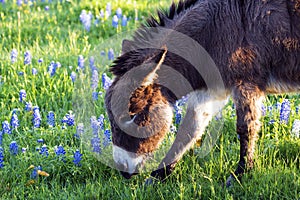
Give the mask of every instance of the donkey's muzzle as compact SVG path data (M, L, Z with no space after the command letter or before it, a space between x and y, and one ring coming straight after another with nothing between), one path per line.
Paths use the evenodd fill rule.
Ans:
M120 171L121 174L124 178L129 179L134 175L137 175L139 173L135 173L131 174L127 172Z

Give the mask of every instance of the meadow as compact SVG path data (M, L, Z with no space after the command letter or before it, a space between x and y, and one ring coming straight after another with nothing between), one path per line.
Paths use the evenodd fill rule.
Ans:
M145 187L144 182L150 173L143 173L128 180L124 179L118 171L108 166L111 149L111 137L110 128L104 106L104 94L113 77L108 70L112 60L120 54L122 38L130 38L131 33L143 23L145 19L158 8L167 8L171 0L160 1L156 0L143 1L121 0L110 1L84 0L0 0L0 155L0 199L296 199L300 200L300 105L299 96L291 94L268 97L262 106L263 112L262 125L257 146L254 169L243 177L242 181L236 181L230 189L223 186L230 173L234 171L238 161L239 149L239 139L235 130L235 114L233 102L229 103L215 120L223 119L223 126L216 144L205 158L199 155L199 144L185 155L173 173L165 182ZM173 127L169 135L174 135L184 111L184 105L176 107Z

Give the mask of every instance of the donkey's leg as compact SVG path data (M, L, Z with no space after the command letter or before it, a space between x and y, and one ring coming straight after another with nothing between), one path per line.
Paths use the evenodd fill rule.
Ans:
M233 92L233 98L236 105L237 121L237 132L240 137L240 158L237 169L236 168L235 175L239 178L244 173L246 169L251 169L253 166L253 157L255 149L255 145L257 140L257 133L260 128L260 122L259 120L261 116L261 104L264 97L264 93L257 87L251 84L240 84ZM226 185L230 186L233 179L233 174L227 180Z
M199 91L190 95L186 114L180 126L176 136L175 140L167 154L160 164L157 170L153 171L150 176L163 180L172 172L176 164L187 150L189 150L196 140L200 138L209 122L214 115L223 108L227 101L227 96L224 94L218 96L209 94L209 92ZM151 183L152 179L148 179L146 183L150 181Z

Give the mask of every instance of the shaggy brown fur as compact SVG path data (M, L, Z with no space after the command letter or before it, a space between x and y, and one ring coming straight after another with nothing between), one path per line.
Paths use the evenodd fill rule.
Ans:
M140 49L141 44L149 43L149 35L144 27L162 27L174 30L194 39L207 51L216 64L224 82L226 91L231 94L236 105L237 119L237 132L240 136L240 159L235 175L243 174L246 168L252 168L255 143L257 139L257 132L260 127L259 123L260 113L258 104L267 93L280 93L300 90L300 0L212 0L208 1L200 0L185 0L177 4L173 3L168 11L158 11L158 19L152 17L147 20L147 24L140 28L135 34L132 41L125 42L128 51L116 59L111 69L116 78L106 96L106 104L112 127L113 137L113 143L127 150L140 153L153 151L157 146L158 142L167 130L169 124L165 124L162 132L148 139L141 139L135 138L121 131L115 123L111 111L110 103L112 91L120 78L127 72L136 67L141 65L149 59L157 64L162 55L154 49ZM170 91L153 83L146 88L140 88L135 91L130 99L129 112L136 116L135 122L141 126L157 122L152 121L147 118L147 113L151 113L151 106L162 104L166 106L168 102L173 102L177 99ZM186 60L178 55L168 52L164 61L164 65L170 66L189 81L194 90L204 91L208 88L201 74ZM165 168L154 171L151 175L163 179L171 172L177 161L177 159ZM158 75L157 83L164 80ZM167 42L168 35L164 36Z

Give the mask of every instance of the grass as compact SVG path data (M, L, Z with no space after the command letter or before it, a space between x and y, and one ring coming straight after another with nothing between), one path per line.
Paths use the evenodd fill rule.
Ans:
M26 5L19 7L14 3L0 4L0 58L0 122L10 121L13 109L17 108L20 126L9 134L4 134L2 144L4 151L4 167L0 169L0 199L251 199L300 199L300 139L293 137L291 132L294 120L300 118L295 107L299 105L298 95L269 97L265 104L272 107L261 120L263 124L256 152L256 161L254 170L244 176L241 182L235 182L231 188L223 188L224 183L230 172L234 171L237 164L239 151L239 141L235 132L235 117L231 102L223 111L224 124L220 138L208 155L203 158L198 154L199 146L186 154L173 173L165 183L159 183L155 186L145 187L143 183L150 174L144 173L129 180L123 179L117 171L104 164L109 157L98 157L86 145L90 138L80 140L74 137L78 120L74 126L67 126L60 122L69 110L76 112L76 108L86 109L76 97L85 97L88 103L92 92L89 88L90 76L80 78L80 73L76 71L78 55L84 55L86 72L89 71L88 62L89 56L95 56L99 78L104 71L111 77L107 70L111 61L107 59L107 53L111 47L117 56L120 51L121 40L138 27L140 23L158 7L167 7L171 1L131 1L119 0L111 3L113 12L120 6L124 14L132 18L125 27L112 28L111 17L105 18L97 25L92 25L90 31L85 30L79 19L80 14L83 9L91 11L94 17L104 10L108 1L55 1L50 3L35 2L32 6ZM27 93L26 101L39 106L42 119L41 128L34 128L32 124L32 111L24 111L24 102L19 102L19 92L23 88ZM291 111L288 124L280 123L279 110L275 108L275 103L284 99L289 99L291 103ZM97 101L92 101L93 107L88 109L80 119L88 121L92 115L98 116L105 113L102 94ZM29 169L30 165L41 166L43 171L49 173L48 177L39 175L35 180L31 176L33 169ZM10 155L9 144L15 140L20 148L27 148L26 153L20 152L16 155ZM62 145L66 152L64 162L56 157L54 146ZM48 69L51 61L62 63L53 77L49 75ZM56 122L56 127L50 127L47 123L47 113L54 110ZM73 164L73 155L77 148L82 154L81 167ZM32 64L24 66L23 55L28 50L33 54ZM16 62L12 64L10 60L10 52L14 47L19 54ZM35 148L41 148L43 144L47 145L49 156L43 156ZM70 77L72 71L77 73L77 82L73 83ZM100 82L96 92L105 92ZM32 75L31 71L34 66L38 71L38 75ZM106 119L103 129L110 129ZM41 138L45 141L42 145L36 141ZM108 146L107 152L103 151L103 156L110 151ZM276 120L273 124L268 123L272 119ZM101 50L105 52L105 56L100 55ZM39 58L43 59L43 63L38 63ZM49 5L49 11L44 9ZM136 16L139 20L135 21Z

